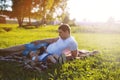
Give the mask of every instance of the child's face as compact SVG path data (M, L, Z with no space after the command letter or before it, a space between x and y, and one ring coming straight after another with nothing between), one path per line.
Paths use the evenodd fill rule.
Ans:
M42 46L44 47L39 48L37 51L37 55L41 55L42 54L46 51L46 47Z

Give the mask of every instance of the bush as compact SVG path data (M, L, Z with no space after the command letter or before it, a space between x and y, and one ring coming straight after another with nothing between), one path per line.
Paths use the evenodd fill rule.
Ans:
M13 29L9 27L3 27L2 29L6 31L7 32L11 31Z
M23 26L23 28L28 29L34 29L36 27L34 26Z

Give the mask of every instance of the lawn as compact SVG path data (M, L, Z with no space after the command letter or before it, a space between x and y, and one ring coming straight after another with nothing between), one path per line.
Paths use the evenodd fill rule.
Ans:
M36 72L37 71L24 70L23 67L18 66L17 67L18 63L8 62L0 61L0 79L3 80L120 80L120 48L120 34L118 33L107 33L97 32L93 32L93 28L92 30L91 28L92 32L88 31L87 28L75 27L71 27L71 35L74 36L78 43L78 48L80 49L84 49L92 51L93 50L97 50L101 53L99 54L94 56L83 58L85 59L78 60L74 60L66 63L62 65L52 65L54 66L50 69L48 69L40 73ZM15 45L23 44L36 40L40 39L56 37L58 36L57 31L58 26L47 25L49 26L36 28L31 29L17 28L18 25L14 24L0 24L0 48L4 48ZM4 28L6 28L6 27L10 28L10 31L7 32Z

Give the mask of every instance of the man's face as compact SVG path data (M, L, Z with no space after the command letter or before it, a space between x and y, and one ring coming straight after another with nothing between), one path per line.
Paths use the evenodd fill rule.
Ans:
M59 29L58 32L59 32L59 36L63 39L66 39L67 38L69 34L68 31L66 31L64 32L63 30Z

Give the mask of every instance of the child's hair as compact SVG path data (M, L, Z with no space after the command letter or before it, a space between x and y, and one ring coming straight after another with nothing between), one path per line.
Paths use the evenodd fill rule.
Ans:
M43 54L46 50L47 49L43 46L37 49L38 50L39 50L38 56L39 55Z
M39 55L43 54L46 50L46 47L43 46L37 49L38 54L37 52L38 56ZM30 53L32 51L30 51L27 56L29 58L31 58Z
M31 50L26 57L29 58L31 58L30 54Z

